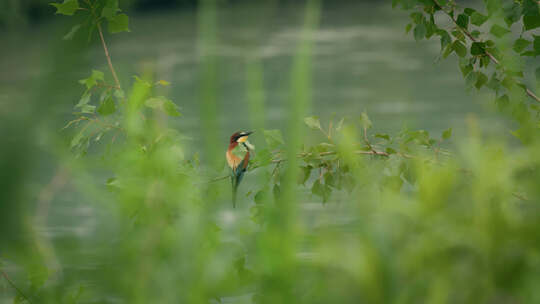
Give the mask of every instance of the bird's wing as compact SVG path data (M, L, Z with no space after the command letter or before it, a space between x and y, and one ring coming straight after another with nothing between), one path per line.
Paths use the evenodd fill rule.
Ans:
M244 159L245 156L248 151L247 150L243 145L238 145L230 152L234 155L241 159L241 160Z

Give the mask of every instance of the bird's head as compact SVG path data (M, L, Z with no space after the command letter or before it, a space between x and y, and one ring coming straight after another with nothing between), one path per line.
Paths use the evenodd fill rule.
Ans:
M231 136L230 141L231 144L235 142L240 143L246 142L248 138L249 135L253 133L254 132L251 131L247 132L236 132Z

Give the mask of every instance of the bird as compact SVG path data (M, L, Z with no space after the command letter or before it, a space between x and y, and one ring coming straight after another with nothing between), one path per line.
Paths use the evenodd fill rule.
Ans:
M228 148L226 152L226 159L228 164L231 169L232 196L233 208L235 208L236 204L236 196L238 187L247 169L248 163L250 159L250 153L255 149L247 140L249 135L253 133L252 131L244 132L234 132L230 138L230 139Z

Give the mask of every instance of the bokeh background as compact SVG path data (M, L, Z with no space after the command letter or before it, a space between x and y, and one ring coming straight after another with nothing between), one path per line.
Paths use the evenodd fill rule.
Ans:
M78 34L72 41L61 39L79 19L56 15L48 0L0 0L0 256L3 268L26 293L39 295L31 303L97 303L169 303L330 303L358 303L358 298L367 303L480 303L466 283L477 278L473 265L482 258L452 245L438 263L422 272L425 257L438 257L439 243L454 244L454 239L467 239L468 232L460 230L462 211L468 210L465 191L451 198L449 192L461 179L445 171L433 173L433 191L420 198L442 202L455 199L458 207L444 219L433 206L416 206L415 186L403 190L404 196L384 192L380 197L367 190L366 201L384 200L389 204L370 218L362 217L377 207L346 204L361 199L361 191L352 196L337 195L331 204L323 205L318 198L304 192L292 198L302 203L274 214L274 225L265 230L250 220L251 197L242 199L242 206L234 212L229 208L228 185L194 187L181 178L166 177L166 185L178 203L191 196L210 202L202 208L192 203L175 212L168 204L164 210L149 212L144 225L128 229L137 216L131 213L132 203L156 190L144 183L130 185L131 193L122 193L119 198L104 185L121 163L126 175L152 176L150 167L163 164L157 158L130 168L131 155L114 164L107 151L91 150L88 160L74 159L68 147L74 132L62 128L73 118L73 109L84 89L77 81L88 76L90 69L106 71L106 79L111 80L99 40ZM517 143L506 129L514 123L498 113L487 92L473 92L466 88L454 55L442 61L439 40L416 42L405 30L409 14L391 7L391 1L321 1L318 25L308 38L303 36L306 1L217 0L208 18L196 0L120 0L120 7L130 16L130 32L105 37L124 89L131 85L134 73L168 81L171 85L158 90L178 104L182 117L166 122L182 134L184 155L200 154L202 164L212 164L211 173L221 172L225 159L213 160L212 156L224 154L230 134L240 129L279 129L286 135L290 130L291 76L299 43L303 39L311 42L309 102L304 114L321 117L321 121L342 117L353 122L365 110L374 122L374 132L394 133L403 128L422 129L438 135L451 126L455 138L471 135L471 120L484 134ZM501 253L506 267L480 263L486 279L493 274L495 283L477 282L483 303L516 303L511 294L523 287L530 299L539 299L531 282L540 282L537 271L526 272L522 256L530 253L531 263L537 265L538 253L520 249ZM490 181L505 165L491 167L477 152L485 147L475 142L469 152L480 159L466 160L478 165L489 186L479 187L477 201L492 203L484 194L496 188ZM512 246L508 225L495 232L499 217L478 209L483 225L477 239L500 235L508 249ZM528 278L526 287L503 283L501 290L496 280L522 272ZM0 303L9 303L18 295L6 280L0 279ZM403 242L420 246L409 250L402 260L393 255ZM499 256L496 241L480 246L486 256ZM255 188L265 173L254 173L243 190ZM537 237L530 224L526 240L533 248ZM374 167L357 176L367 181L380 167ZM165 227L177 213L192 215ZM247 277L228 277L229 265ZM256 146L264 145L264 138L253 136ZM410 203L412 211L395 211ZM418 233L418 237L402 236L401 232ZM402 292L399 286L411 282L411 287ZM279 217L284 214L291 217L281 223ZM212 81L206 83L210 65ZM452 295L462 287L464 294ZM274 274L266 264L276 266ZM437 270L449 275L437 277Z

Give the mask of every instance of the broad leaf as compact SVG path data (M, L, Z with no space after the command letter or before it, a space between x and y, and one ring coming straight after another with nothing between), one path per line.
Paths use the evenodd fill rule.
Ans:
M525 30L531 30L540 27L540 15L537 15L533 16L524 16L523 19L524 26Z
M456 40L452 45L453 50L461 57L465 57L467 54L467 50L465 46L461 42Z
M263 133L265 140L267 144L270 149L275 149L280 146L284 144L284 141L280 130L275 129L273 130L264 130Z
M372 127L372 123L368 116L366 112L365 111L361 113L360 122L363 128L363 129L367 130L371 128Z
M443 140L448 140L452 135L452 128L450 128L448 129L444 131L443 130L442 136Z
M304 118L304 121L307 126L312 129L322 129L320 123L319 118L316 116L311 116L313 117L308 117Z
M515 41L513 48L517 53L520 53L531 44L531 41L521 38L520 38Z
M481 26L483 24L487 21L488 17L477 12L474 12L471 16L471 23L477 26Z
M64 2L62 3L50 3L51 6L53 6L57 9L56 14L60 14L72 16L79 8L79 5L78 0L64 0Z
M500 38L505 35L511 32L511 31L503 27L496 24L494 25L493 25L490 31L490 33L499 38Z
M103 17L109 19L113 18L120 10L118 6L118 0L107 0L106 5L103 7L101 15Z
M87 89L90 89L96 85L99 80L104 81L104 73L98 70L92 70L92 73L88 78L79 80L79 83L86 85Z
M419 24L414 28L414 37L416 41L422 40L425 37L427 29L423 23Z
M125 31L129 32L129 18L127 15L123 14L120 14L108 19L108 28L110 33L117 33Z
M476 56L485 54L485 44L481 42L473 42L470 49L471 55Z
M469 21L469 17L465 14L460 14L457 19L456 21L457 25L465 29L469 28L468 27Z
M103 100L97 110L98 113L105 116L108 115L112 114L116 112L116 106L114 101L109 95L109 97Z
M157 109L158 109L164 112L170 116L179 116L181 115L179 111L178 110L178 106L172 101L163 96L156 96L158 97L153 97L148 99L145 101L145 105L150 108Z

